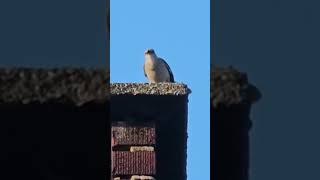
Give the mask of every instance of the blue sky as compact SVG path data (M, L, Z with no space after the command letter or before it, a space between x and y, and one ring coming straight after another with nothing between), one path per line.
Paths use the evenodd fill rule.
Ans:
M188 153L187 166L188 180L206 179L210 178L210 110L210 103L209 101L210 91L210 0L195 1L187 0L163 0L159 1L141 0L137 1L111 0L110 4L111 12L110 56L111 82L147 82L142 69L144 60L143 55L145 48L154 48L158 56L164 58L170 66L177 82L181 82L186 84L192 89L192 93L189 97L189 119L188 130L189 134L188 143Z

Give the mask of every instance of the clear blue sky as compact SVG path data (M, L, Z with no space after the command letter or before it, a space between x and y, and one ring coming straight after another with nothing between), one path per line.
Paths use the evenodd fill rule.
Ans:
M111 0L110 4L111 12L110 56L111 82L147 82L142 69L144 60L143 57L145 48L154 48L159 57L164 58L170 66L177 82L185 83L192 89L192 93L189 97L189 119L188 130L189 134L188 143L188 151L187 168L188 180L209 179L210 175L210 107L209 97L210 97L210 26L210 0L197 1L187 0L163 0L159 1L141 0L137 1Z

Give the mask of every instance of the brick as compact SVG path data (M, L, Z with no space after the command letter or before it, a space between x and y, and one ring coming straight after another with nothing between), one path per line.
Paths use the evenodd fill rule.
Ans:
M130 178L124 178L118 177L114 177L113 180L130 180Z
M133 176L132 176L130 180L155 180L155 178L151 176L141 176L135 175Z
M112 154L112 170L113 176L128 175L135 175L139 174L148 175L155 175L156 173L156 165L155 152L153 151L139 151L135 152L123 151L113 151Z
M114 177L113 180L156 180L155 178L151 176L138 175L134 175L130 177Z
M156 132L154 127L128 126L113 126L112 129L112 147L120 145L155 145L156 137Z
M130 152L143 151L154 151L154 147L152 146L131 146L130 148Z

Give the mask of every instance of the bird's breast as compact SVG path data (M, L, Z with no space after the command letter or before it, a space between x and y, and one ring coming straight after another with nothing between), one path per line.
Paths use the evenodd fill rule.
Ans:
M170 78L169 73L164 64L157 60L149 59L146 58L145 63L145 72L150 82L168 82Z
M156 68L156 62L155 64L154 60L148 58L147 60L146 58L145 65L145 69L150 71L154 71Z

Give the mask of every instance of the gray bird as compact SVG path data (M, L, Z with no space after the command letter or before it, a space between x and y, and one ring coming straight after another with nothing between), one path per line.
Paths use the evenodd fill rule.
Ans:
M152 49L147 49L144 54L145 58L144 67L143 66L144 71L144 75L148 78L149 82L150 83L169 82L174 82L174 77L171 70L169 66L165 61L164 59L157 57L154 50Z

